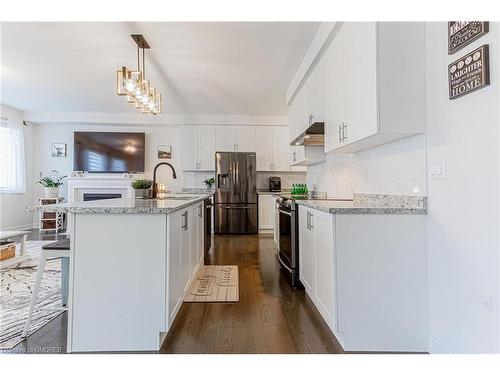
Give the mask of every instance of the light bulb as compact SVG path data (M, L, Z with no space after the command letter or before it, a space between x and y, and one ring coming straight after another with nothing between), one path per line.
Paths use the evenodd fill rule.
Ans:
M149 104L149 108L152 112L155 108L155 106L154 102L150 102Z
M149 97L147 96L143 96L142 98L142 102L146 107L149 103Z
M134 95L135 98L139 100L142 98L142 92L140 88L138 86L135 90Z
M134 84L133 80L128 79L126 82L125 88L127 92L131 93L134 92L135 88L135 82Z

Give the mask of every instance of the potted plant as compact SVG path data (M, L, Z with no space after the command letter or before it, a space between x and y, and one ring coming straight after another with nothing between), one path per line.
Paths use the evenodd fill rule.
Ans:
M67 176L57 177L59 178L53 178L46 176L44 176L37 182L42 185L44 189L44 194L46 198L57 198L59 195L59 187L63 184L62 180Z
M150 190L152 185L152 181L147 179L137 179L132 182L132 186L135 190L135 197L137 198L148 199L150 195Z
M211 190L213 186L215 183L215 178L213 177L210 178L203 181L205 183L207 187L207 189Z

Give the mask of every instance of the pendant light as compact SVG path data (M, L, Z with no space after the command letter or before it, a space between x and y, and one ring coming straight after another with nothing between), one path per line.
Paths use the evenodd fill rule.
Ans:
M133 104L135 108L143 113L156 115L162 113L162 98L156 88L152 87L151 82L146 79L145 58L145 50L151 48L143 36L139 34L130 35L137 45L137 70L132 70L124 66L117 72L117 95L127 97L127 102ZM142 70L141 68L140 53L142 49Z

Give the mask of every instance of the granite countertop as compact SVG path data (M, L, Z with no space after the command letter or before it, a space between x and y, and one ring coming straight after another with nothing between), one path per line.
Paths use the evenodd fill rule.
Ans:
M369 194L354 194L354 200L350 201L332 200L296 200L295 203L299 205L327 212L333 214L390 214L413 215L427 215L427 197L385 195Z
M100 200L93 201L65 203L52 205L34 206L27 207L29 211L42 212L63 212L93 214L168 214L182 209L193 204L200 202L207 198L211 197L214 193L208 193L204 194L169 194L166 199L144 199L124 198ZM174 198L184 197L188 196L192 199L186 200ZM175 199L168 199L170 197Z

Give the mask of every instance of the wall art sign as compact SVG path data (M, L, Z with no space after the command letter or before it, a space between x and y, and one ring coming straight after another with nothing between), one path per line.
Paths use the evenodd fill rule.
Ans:
M449 99L455 99L462 96L489 85L490 81L489 72L489 45L484 45L465 55L448 66L449 86Z
M489 30L489 23L480 21L449 21L448 24L448 54L452 54L486 34Z

